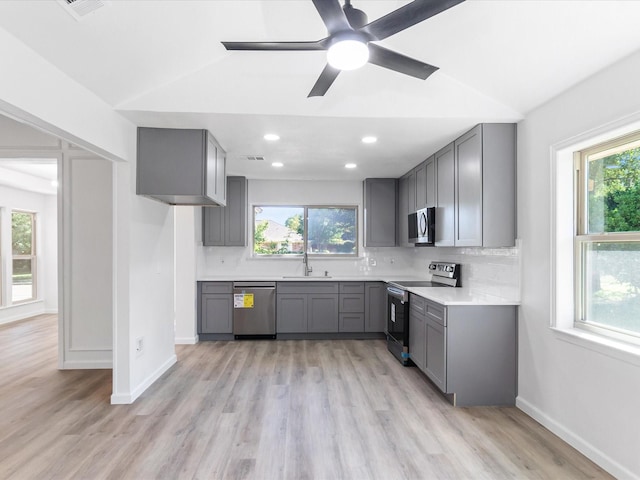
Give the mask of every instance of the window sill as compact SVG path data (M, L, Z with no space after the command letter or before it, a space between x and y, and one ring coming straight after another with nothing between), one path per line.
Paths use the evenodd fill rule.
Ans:
M640 366L640 346L620 341L599 335L576 328L560 328L552 327L552 330L559 340L567 342L596 352L601 354L633 365Z

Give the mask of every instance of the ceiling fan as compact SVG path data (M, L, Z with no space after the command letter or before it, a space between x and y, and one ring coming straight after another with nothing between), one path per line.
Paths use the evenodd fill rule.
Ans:
M340 6L339 0L311 0L326 26L329 36L316 41L286 42L222 42L227 50L280 51L302 51L327 50L328 62L309 94L308 97L323 96L334 82L340 71L358 68L368 62L392 70L424 80L439 68L416 60L371 42L379 41L440 13L460 3L465 0L416 0L370 23L365 13L353 7L350 0L345 0L344 7Z

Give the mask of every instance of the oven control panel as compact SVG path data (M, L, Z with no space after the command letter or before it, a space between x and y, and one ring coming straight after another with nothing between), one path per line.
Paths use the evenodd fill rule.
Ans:
M430 263L429 267L429 271L433 276L459 280L460 276L460 264L444 262L434 262L436 261Z

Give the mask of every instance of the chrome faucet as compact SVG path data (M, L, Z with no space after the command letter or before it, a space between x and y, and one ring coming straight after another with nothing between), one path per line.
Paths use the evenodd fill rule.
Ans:
M311 266L309 266L309 264L308 255L306 251L303 255L304 275L305 276L309 276L309 275L313 270Z

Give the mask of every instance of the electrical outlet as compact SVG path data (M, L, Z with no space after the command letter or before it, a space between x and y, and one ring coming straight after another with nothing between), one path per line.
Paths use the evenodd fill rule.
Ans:
M138 337L135 342L136 354L138 356L142 355L144 348L144 341L143 337Z

